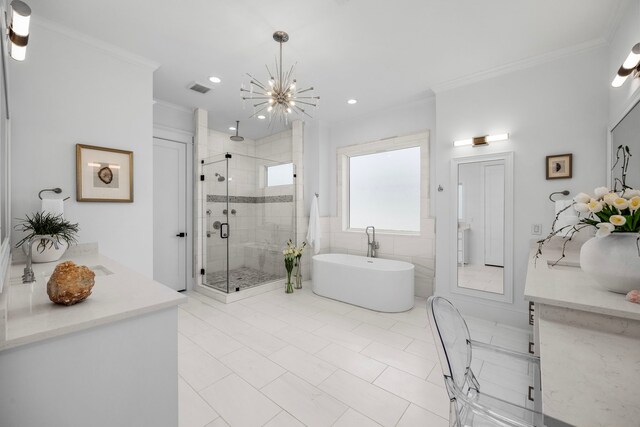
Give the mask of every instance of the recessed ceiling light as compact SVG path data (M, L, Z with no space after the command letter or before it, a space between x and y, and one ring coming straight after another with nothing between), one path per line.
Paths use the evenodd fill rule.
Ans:
M218 77L213 76L209 77L209 80L213 83L220 83L221 81L222 80Z
M234 126L227 128L232 131L235 131L236 129L236 127L232 127Z
M266 118L266 116L262 115L258 115L257 118L261 120L267 119Z
M359 102L355 99L350 99L346 102L351 105L358 103L356 102Z

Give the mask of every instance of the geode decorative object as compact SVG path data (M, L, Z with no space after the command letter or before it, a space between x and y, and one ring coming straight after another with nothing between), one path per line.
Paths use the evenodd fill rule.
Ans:
M47 292L51 301L55 303L69 306L84 301L90 294L95 282L95 273L85 266L78 266L72 261L67 261L57 265L47 284Z

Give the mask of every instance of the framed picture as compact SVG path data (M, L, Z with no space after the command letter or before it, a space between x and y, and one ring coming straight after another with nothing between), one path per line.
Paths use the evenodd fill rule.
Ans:
M572 154L564 154L560 155L546 156L546 180L555 179L559 179L572 178Z
M133 202L133 152L123 150L86 145L76 144L76 173L77 201L82 202Z

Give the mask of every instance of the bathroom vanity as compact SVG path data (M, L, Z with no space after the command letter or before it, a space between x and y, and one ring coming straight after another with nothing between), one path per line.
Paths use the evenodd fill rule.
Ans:
M10 427L53 426L176 426L178 421L177 370L177 305L185 300L184 296L99 254L97 250L73 255L66 258L92 269L96 274L92 295L83 302L68 307L56 305L49 301L46 291L46 283L57 263L34 264L36 283L23 284L21 279L23 264L12 265L8 280L0 297L0 425Z
M525 298L533 303L534 341L531 350L541 357L542 409L545 415L571 425L584 426L631 426L640 424L640 406L637 395L637 389L640 382L640 305L626 301L624 295L612 293L601 288L579 266L579 251L575 247L557 266L551 266L560 256L559 250L550 247L543 250L543 256L534 262L535 248L530 254L525 291ZM556 425L550 422L549 427Z

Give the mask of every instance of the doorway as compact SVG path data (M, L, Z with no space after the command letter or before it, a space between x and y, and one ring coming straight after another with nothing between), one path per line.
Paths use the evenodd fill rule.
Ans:
M187 265L187 252L189 237L188 229L187 202L188 169L187 164L188 159L186 143L157 137L153 139L154 211L153 219L154 237L154 280L159 282L177 291L183 291L187 289L188 270Z

